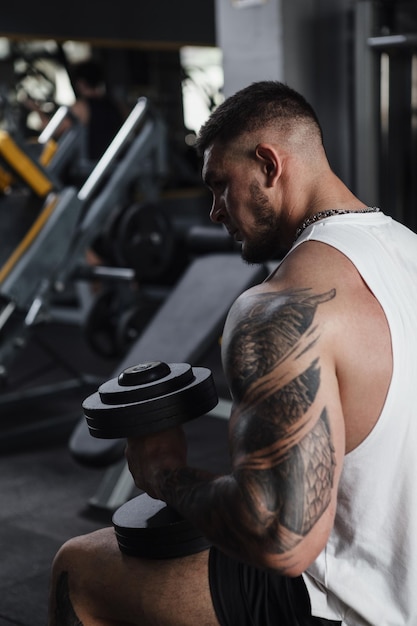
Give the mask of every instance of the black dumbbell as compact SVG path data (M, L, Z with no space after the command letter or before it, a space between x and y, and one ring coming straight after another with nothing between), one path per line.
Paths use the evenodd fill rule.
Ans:
M104 383L96 392L85 399L82 406L91 436L99 438L126 438L156 433L199 417L214 408L219 401L210 369L200 367L193 368L187 363L168 364L157 361L137 365L124 370L119 376ZM141 494L120 507L113 515L113 523L120 550L125 554L153 559L178 557L198 552L209 547L209 543L200 532L163 502L153 499L146 494Z

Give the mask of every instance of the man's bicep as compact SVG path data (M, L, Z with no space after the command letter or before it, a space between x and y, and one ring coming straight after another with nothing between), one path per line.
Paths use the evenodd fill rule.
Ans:
M264 292L246 296L238 304L227 326L224 361L235 403L231 423L231 447L234 472L256 522L261 526L267 524L271 540L269 548L277 554L292 550L303 540L328 509L334 497L336 465L341 446L335 446L335 439L339 441L339 434L334 432L334 424L340 426L340 406L334 372L330 371L329 362L321 332L319 309L335 297L335 290L318 294L306 289L281 292Z

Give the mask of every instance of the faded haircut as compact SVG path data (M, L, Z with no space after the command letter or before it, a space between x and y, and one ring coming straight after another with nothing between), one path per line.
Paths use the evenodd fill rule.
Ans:
M201 155L215 140L224 143L234 140L243 134L256 131L269 125L273 125L284 131L296 128L297 124L303 125L307 124L323 144L323 136L321 127L317 117L312 107L301 94L281 82L275 81L261 81L253 83L232 95L219 105L200 129L195 146L197 152Z

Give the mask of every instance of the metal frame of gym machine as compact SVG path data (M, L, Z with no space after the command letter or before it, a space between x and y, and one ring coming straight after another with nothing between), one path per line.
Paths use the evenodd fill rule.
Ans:
M99 232L102 225L113 210L128 200L133 185L148 200L155 200L167 171L166 130L163 121L156 115L147 99L140 97L123 125L81 188L70 186L60 189L58 185L51 189L39 214L26 235L1 268L0 293L0 373L7 383L7 371L36 324L44 320L52 305L54 297L74 281L81 280L134 280L134 272L129 268L86 267L84 260L86 252ZM98 382L80 374L62 382L23 390L9 391L5 383L0 391L0 404L2 408L34 398ZM62 149L54 162L55 173L62 168L66 150Z

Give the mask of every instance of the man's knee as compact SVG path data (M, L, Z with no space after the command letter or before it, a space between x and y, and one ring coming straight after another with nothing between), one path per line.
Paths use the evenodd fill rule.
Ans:
M85 537L76 537L69 540L63 544L55 555L52 566L53 573L58 574L63 571L67 572L77 564L79 556L83 553L83 546L85 543Z
M72 619L78 619L83 623L93 623L108 624L113 623L168 624L217 624L212 605L208 582L207 554L203 552L181 559L172 559L165 561L141 560L121 554L113 529L106 529L67 541L56 554L53 565L55 585L56 606ZM55 624L72 624L71 622L59 621Z
M50 607L50 624L72 624L77 625L82 623L78 617L89 612L90 598L94 596L93 591L96 574L99 569L97 565L100 552L111 550L112 540L112 534L106 530L70 539L62 545L56 554L52 564L52 577Z
M78 577L83 577L83 573L88 575L88 570L95 567L99 559L103 557L108 558L115 546L116 542L113 529L109 528L88 534L72 538L65 542L59 549L54 558L52 566L52 570L55 575L63 571L68 573L75 572Z
M52 565L52 569L54 573L58 573L62 571L67 571L70 564L73 560L74 555L78 550L78 538L73 538L75 539L71 539L62 545L54 557Z

